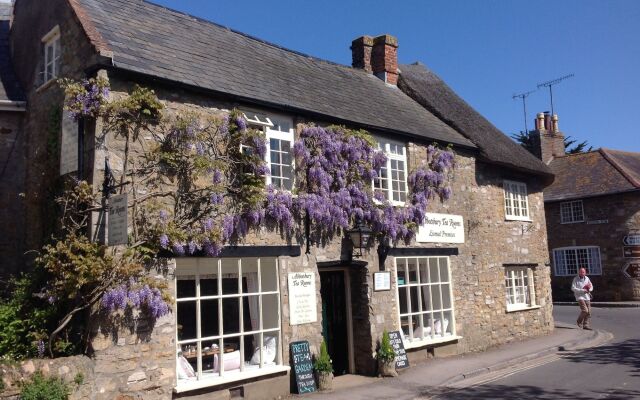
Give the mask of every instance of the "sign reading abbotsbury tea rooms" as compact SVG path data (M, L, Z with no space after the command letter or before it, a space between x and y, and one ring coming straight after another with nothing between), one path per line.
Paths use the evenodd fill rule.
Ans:
M459 215L442 214L432 213L426 213L424 223L419 228L416 237L416 242L435 243L464 243L465 239L463 217Z
M110 246L128 244L127 216L127 194L125 193L120 195L112 196L109 200L108 229L108 245Z
M288 274L289 303L290 325L296 325L315 322L317 321L317 313L315 279L315 274L311 272L297 272Z

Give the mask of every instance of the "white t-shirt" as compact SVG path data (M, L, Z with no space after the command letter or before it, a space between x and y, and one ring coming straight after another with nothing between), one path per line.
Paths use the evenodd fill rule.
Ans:
M582 278L579 276L575 276L572 283L571 289L574 293L576 301L583 300L590 301L591 297L590 292L594 291L593 290L593 285L587 275ZM589 290L583 288L588 284L591 285Z

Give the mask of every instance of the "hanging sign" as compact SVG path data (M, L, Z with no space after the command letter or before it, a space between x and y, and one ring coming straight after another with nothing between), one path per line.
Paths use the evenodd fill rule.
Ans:
M409 362L404 345L402 338L402 333L399 331L393 331L389 333L390 343L393 348L396 355L396 369L400 369L409 367Z
M315 322L317 321L317 297L315 285L315 274L311 272L297 272L288 274L289 303L290 325L296 325Z
M298 394L311 393L316 391L316 387L313 368L313 362L308 341L298 341L290 343L290 349L291 363L297 387Z
M68 111L64 110L62 114L62 130L61 137L60 160L60 174L61 176L78 170L78 123L73 119Z
M465 239L464 230L463 217L459 215L442 214L432 213L426 213L423 224L419 228L416 237L416 242L431 243L464 243Z
M110 246L126 244L128 243L127 218L127 193L119 195L113 196L109 198L108 230L108 245Z
M624 236L623 240L623 244L627 246L635 246L640 245L640 234L630 234L632 235L628 235Z
M387 291L391 290L391 283L390 272L376 272L372 275L374 275L374 291Z

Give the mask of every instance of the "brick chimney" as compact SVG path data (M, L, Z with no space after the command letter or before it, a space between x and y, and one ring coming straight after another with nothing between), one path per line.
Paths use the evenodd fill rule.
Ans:
M549 112L545 112L536 114L535 125L535 130L531 132L535 151L535 155L547 164L555 158L565 156L564 135L559 131L558 122L558 117L555 113L552 117Z
M397 84L398 76L397 49L398 45L397 40L394 36L388 35L381 35L374 38L367 36L363 36L354 40L351 47L352 53L352 66L366 71L373 74L387 83L395 86Z

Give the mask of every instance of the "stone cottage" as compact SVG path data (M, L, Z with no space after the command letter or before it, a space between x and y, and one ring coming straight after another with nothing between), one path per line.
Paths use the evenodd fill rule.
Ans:
M549 166L556 176L555 181L544 190L550 256L553 261L552 282L554 300L574 300L570 287L572 279L577 273L578 268L585 267L594 284L595 300L640 300L640 153L601 148L597 150L576 154L565 154L564 137L558 126L558 116L540 112L537 116L535 135L538 140L538 156Z
M95 142L103 128L100 122L69 127L64 118L56 126L57 149L48 148L52 113L62 110L63 92L55 83L57 77L85 78L99 75L109 79L113 96L125 95L135 83L152 88L168 110L225 113L234 108L244 111L248 121L264 130L269 144L270 181L279 180L283 191L294 167L290 151L304 123L337 124L369 130L389 159L375 188L401 205L407 191L407 175L425 158L428 144L451 145L456 155L451 199L443 203L433 203L414 243L388 248L368 248L355 256L345 237L307 250L268 232L257 232L241 246L224 248L221 258L177 257L169 260L168 282L176 300L172 313L151 326L140 326L134 335L124 331L116 338L98 332L93 342L94 398L114 398L117 394L155 398L174 398L204 395L274 398L291 392L290 343L307 340L316 355L322 338L326 339L337 374L377 374L373 355L384 329L401 333L411 364L443 355L480 351L488 347L550 332L553 327L543 190L554 178L548 167L506 137L422 64L398 65L398 42L392 35L362 36L351 43L353 66L338 65L274 45L218 25L141 0L51 0L45 8L36 0L17 0L14 6L9 40L12 65L27 102L19 119L23 141L19 151L24 160L24 216L15 213L16 224L29 228L21 241L25 248L36 248L43 240L46 194L59 174L74 174L99 186L103 180L107 155L116 175L123 144L109 132L104 143ZM46 164L49 157L58 161L55 169Z

